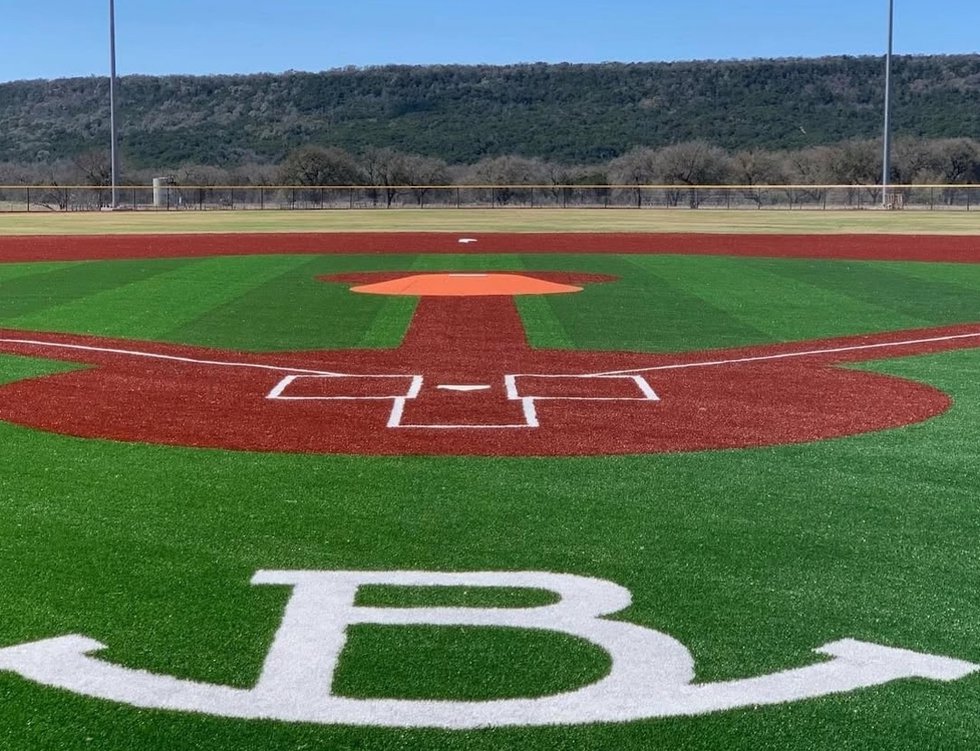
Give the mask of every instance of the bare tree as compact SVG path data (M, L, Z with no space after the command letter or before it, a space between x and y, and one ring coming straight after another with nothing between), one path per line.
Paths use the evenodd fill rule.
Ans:
M74 171L71 182L100 189L93 191L82 191L82 196L76 196L76 201L80 201L82 205L90 205L90 199L100 209L105 206L108 198L100 188L107 186L111 183L111 164L108 152L100 149L91 149L77 155L72 160Z
M418 155L410 155L404 158L403 167L406 180L411 187L411 191L419 208L423 208L427 194L431 191L432 186L445 185L449 182L449 174L447 164L442 160L437 158Z
M793 186L819 186L831 182L829 167L831 159L831 150L827 147L820 146L784 153L782 160L782 169ZM808 188L794 187L787 190L791 206L806 200L819 203L825 201L827 193L826 189L818 187Z
M578 201L588 204L598 204L607 205L611 194L609 168L601 165L596 166L577 166L568 168L568 178L567 185L582 186L575 189L569 188L563 188L563 205L574 201L578 196Z
M84 185L99 187L109 185L111 180L111 165L108 152L100 149L91 149L77 155L72 161Z
M830 158L829 165L830 176L833 183L845 185L865 186L872 204L878 203L881 193L880 185L882 174L882 143L880 139L870 139L868 140L850 140L829 149ZM853 191L848 191L848 202L853 201Z
M725 151L704 141L690 141L666 147L657 152L655 163L657 172L662 182L669 185L686 185L691 187L687 190L690 208L698 208L700 200L697 186L719 184L727 181L730 168L730 159Z
M507 205L517 201L526 202L531 194L530 190L517 187L523 185L541 185L546 179L546 168L541 160L515 156L503 156L482 161L473 166L472 175L479 182L487 185L496 186L494 190L494 201L502 205Z
M980 182L980 143L971 138L959 138L957 139L944 139L932 142L931 147L940 181L949 185ZM960 191L954 188L943 190L942 196L945 203L953 205Z
M365 179L369 186L368 195L376 205L380 194L384 196L386 207L390 208L398 194L400 187L411 182L406 173L405 166L406 159L405 155L390 148L372 148L367 151L361 161Z
M277 166L269 164L250 162L234 169L231 173L231 178L235 184L262 186L267 186L276 184L278 180L280 170Z
M280 177L283 184L306 186L347 186L359 184L363 178L355 159L347 152L336 147L326 148L310 146L295 150L288 155L281 168Z
M772 152L753 150L746 150L738 152L732 156L730 164L730 177L736 185L749 186L740 192L756 204L759 209L769 193L753 186L765 186L786 183L786 174L783 164L777 155Z
M613 160L609 166L609 174L614 183L625 186L632 186L632 192L637 208L642 207L643 193L642 186L652 185L656 180L657 172L656 162L657 152L647 147L636 147Z

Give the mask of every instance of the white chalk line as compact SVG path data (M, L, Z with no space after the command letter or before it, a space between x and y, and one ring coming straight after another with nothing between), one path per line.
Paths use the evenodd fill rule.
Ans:
M859 351L952 341L973 338L980 338L980 332L965 334L862 345L811 350L719 360L674 364L586 374L590 377L612 376L648 372L718 366L794 358Z
M365 374L346 377L365 379L390 379L395 378L412 379L405 394L349 395L318 396L314 395L291 396L287 392L293 383L311 377L304 374L292 374L283 378L264 398L271 400L304 401L391 401L392 406L386 426L390 429L401 429L405 428L451 430L523 429L540 427L536 403L540 401L637 401L660 402L660 397L640 375L605 376L599 380L612 380L621 379L633 382L640 396L627 397L547 396L521 394L517 381L524 376L520 374L504 375L504 384L507 401L520 401L524 423L464 423L430 424L408 423L403 421L406 405L420 395L424 380L422 375ZM545 376L532 376L538 378L586 380L589 376L567 374L553 374ZM480 390L491 388L480 386ZM444 387L437 385L436 390Z
M510 379L518 377L581 378L627 376L631 374L740 364L861 351L980 338L980 332L924 338L851 346L808 350L730 359L669 364L665 365L582 374L545 374L525 373L505 378ZM326 377L365 377L354 374L251 363L208 360L140 351L24 339L0 338L0 344L11 344L123 355L206 366L246 368L300 375L308 375ZM283 379L268 398L282 398L281 393L292 379ZM511 399L527 398L518 395L514 383L508 380L507 391ZM659 400L655 394L646 393L650 386L637 381L644 394L643 399ZM536 397L541 400L556 397ZM413 383L416 390L419 384Z
M23 339L0 338L0 344L13 344L121 355L207 366L247 368L296 374L305 374L321 376L345 376L349 374L328 371L322 371L300 368L293 368L253 363L203 360L192 358L139 351L51 342Z

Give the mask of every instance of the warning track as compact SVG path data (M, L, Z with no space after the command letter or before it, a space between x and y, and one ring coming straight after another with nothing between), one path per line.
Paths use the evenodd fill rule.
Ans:
M270 233L266 234L221 234L0 237L0 262L55 261L269 254L382 254L591 253L724 255L766 257L980 263L980 236L799 235L599 233L497 233L468 235L472 243L462 244L458 233Z

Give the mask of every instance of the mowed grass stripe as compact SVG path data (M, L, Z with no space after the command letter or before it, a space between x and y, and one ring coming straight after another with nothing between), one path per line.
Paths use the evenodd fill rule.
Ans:
M796 261L772 266L772 271L797 278L802 275L826 289L851 298L862 305L871 305L893 311L898 320L913 318L930 325L939 325L969 322L980 319L980 295L975 288L964 286L960 280L952 282L939 277L928 278L928 274L909 270L919 268L918 264L894 264L861 261L841 262ZM969 278L968 272L964 272L964 278Z
M418 303L418 298L405 296L380 296L381 304L359 342L360 347L372 349L380 349L396 347L402 342ZM427 270L428 265L421 255L404 258L405 270L420 271Z
M350 293L350 284L322 281L321 276L348 272L401 270L411 263L412 256L308 256L300 263L175 333L183 341L262 351L274 351L322 348L334 349L367 346L395 346L402 339L395 318L399 309L404 314L403 331L414 307L403 302L394 304L390 313L384 313L393 298ZM392 317L392 323L379 325L373 334L368 334L378 316Z
M60 269L77 265L77 263L63 263L54 262L50 263L26 264L0 264L0 285L4 284L17 279L43 274L47 274ZM4 295L4 288L0 286L0 296Z
M738 320L776 341L819 338L902 328L912 328L929 325L929 319L899 313L884 302L879 304L871 300L858 301L851 296L823 286L820 271L794 260L712 258L710 263L697 263L684 256L666 256L655 259L643 258L639 263L667 276L673 284L717 306ZM888 289L883 287L883 302L889 299Z
M914 279L949 284L969 290L975 293L980 293L980 264L930 264L914 263L880 262L878 266L889 271L895 272Z
M588 284L580 294L555 296L550 304L576 347L593 350L620 349L642 351L683 351L740 344L767 340L766 334L742 322L705 298L691 293L677 286L669 273L659 273L655 264L638 264L633 257L597 258L591 270L620 277L616 282ZM536 336L533 341L536 346L557 346ZM710 264L712 259L700 259Z
M141 337L165 339L183 325L203 316L212 310L297 266L309 262L306 257L243 257L230 264L219 258L184 260L179 267L151 277L85 297L61 306L18 318L14 323L25 328L43 327L105 335L128 335L138 327Z
M551 295L546 296L521 296L517 298L517 308L524 324L527 337L532 346L559 349L574 349L576 344L565 328L560 317L556 313L552 304Z
M91 296L139 282L181 267L186 261L178 259L160 260L146 260L74 263L69 264L45 265L48 270L42 273L22 276L4 282L0 302L0 323L7 326L15 326L34 320L31 315L38 313L37 321L43 321L48 310L63 307ZM72 324L65 330L74 331L79 330ZM38 328L53 328L45 323Z

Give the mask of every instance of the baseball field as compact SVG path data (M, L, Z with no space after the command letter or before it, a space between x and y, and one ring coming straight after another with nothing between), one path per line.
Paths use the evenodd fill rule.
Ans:
M0 216L0 749L80 749L975 749L980 737L980 218L969 212L422 211L138 213Z

